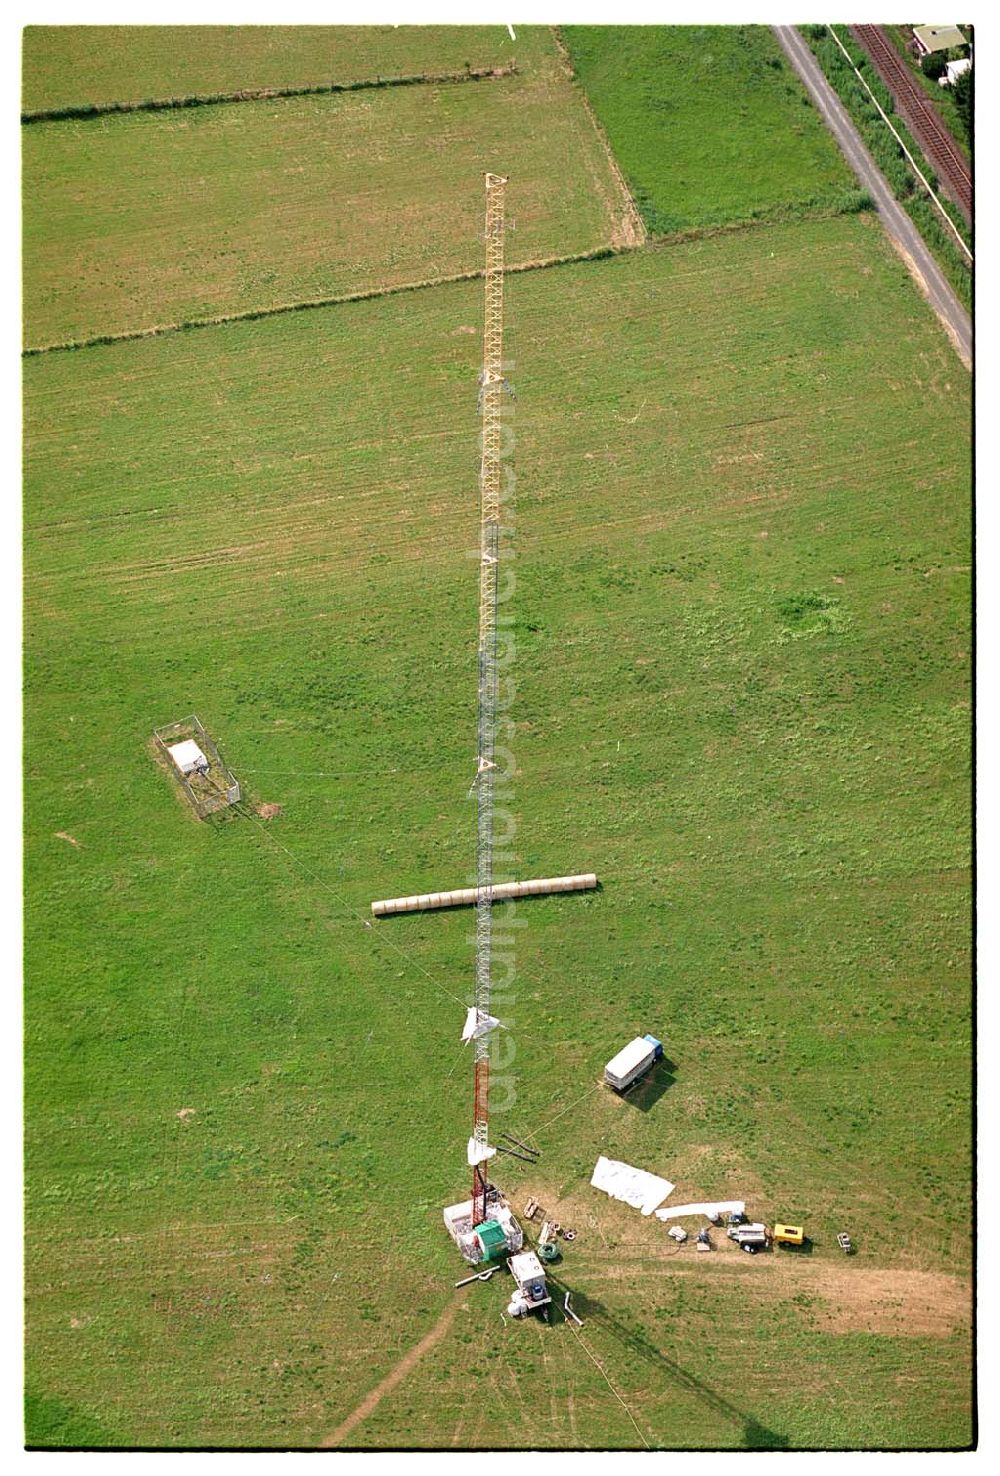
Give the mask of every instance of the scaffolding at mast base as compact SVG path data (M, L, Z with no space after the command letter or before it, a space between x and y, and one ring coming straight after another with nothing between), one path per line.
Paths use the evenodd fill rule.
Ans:
M444 1208L443 1215L445 1226L464 1257L471 1264L478 1264L521 1250L523 1243L523 1232L502 1192L493 1185L486 1182L484 1189L486 1217L477 1224L473 1225L473 1203L472 1199Z

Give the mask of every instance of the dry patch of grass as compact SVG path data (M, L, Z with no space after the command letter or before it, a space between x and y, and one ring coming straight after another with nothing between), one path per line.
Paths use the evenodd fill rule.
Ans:
M818 1314L820 1324L835 1332L860 1331L895 1336L944 1338L958 1331L971 1331L972 1300L970 1284L965 1280L942 1273L891 1268L864 1268L848 1264L838 1269L828 1265L818 1268L810 1286L824 1303Z

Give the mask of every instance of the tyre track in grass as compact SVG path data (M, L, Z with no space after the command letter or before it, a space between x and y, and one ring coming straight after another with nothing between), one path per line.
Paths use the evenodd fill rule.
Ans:
M447 1335L457 1312L466 1299L467 1289L463 1288L448 1304L434 1325L403 1357L395 1366L365 1397L336 1429L319 1443L323 1449L338 1447L377 1407L415 1367L422 1358Z

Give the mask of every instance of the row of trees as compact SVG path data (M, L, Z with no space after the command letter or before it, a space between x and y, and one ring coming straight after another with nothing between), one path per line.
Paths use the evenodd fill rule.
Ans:
M963 47L934 52L923 57L919 63L923 74L931 80L938 81L944 74L950 62L962 59L967 55L967 48Z
M959 77L953 87L954 101L971 149L973 145L974 104L974 69L970 68Z

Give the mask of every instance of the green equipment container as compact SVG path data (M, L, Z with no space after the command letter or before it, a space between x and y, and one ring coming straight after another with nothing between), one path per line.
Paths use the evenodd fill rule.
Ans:
M485 1220L476 1227L476 1233L483 1250L483 1259L489 1260L505 1252L507 1248L505 1234L499 1223L494 1220Z

